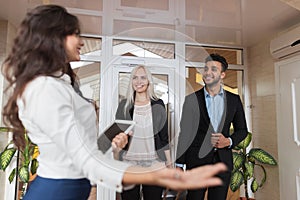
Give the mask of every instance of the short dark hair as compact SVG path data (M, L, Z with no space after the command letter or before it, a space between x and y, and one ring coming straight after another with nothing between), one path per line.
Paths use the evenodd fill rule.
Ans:
M228 64L226 60L223 56L219 55L220 54L212 53L214 54L210 54L205 60L205 64L206 63L209 61L217 61L221 63L222 65L222 70L223 72L227 70L228 66Z

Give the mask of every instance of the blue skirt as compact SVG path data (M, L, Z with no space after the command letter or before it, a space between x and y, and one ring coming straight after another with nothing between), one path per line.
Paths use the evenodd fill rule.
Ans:
M34 180L30 185L28 189L28 190L23 198L23 200L84 200L88 199L90 193L91 187L90 183L88 179L54 179L44 178L37 176Z

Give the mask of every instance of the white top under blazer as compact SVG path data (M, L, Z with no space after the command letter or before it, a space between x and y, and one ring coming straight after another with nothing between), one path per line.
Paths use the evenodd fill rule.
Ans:
M121 192L122 190L122 179L124 172L129 165L112 159L108 158L99 151L97 145L97 126L95 109L93 105L77 94L70 84L70 76L64 75L59 78L47 76L40 76L28 83L22 95L17 102L19 109L19 117L28 133L29 138L38 146L40 153L38 157L39 165L37 173L41 177L57 179L73 179L88 178L92 184L98 183L101 186Z

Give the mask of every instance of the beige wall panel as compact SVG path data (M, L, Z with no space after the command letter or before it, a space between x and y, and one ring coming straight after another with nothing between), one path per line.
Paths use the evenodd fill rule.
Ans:
M269 51L269 40L256 45L249 49L248 54L249 79L251 100L253 105L252 114L252 123L253 141L254 147L259 147L267 151L277 159L277 141L276 118L275 86L274 63ZM279 184L278 167L270 167L266 166L267 174L267 181L264 186L255 193L255 199L268 199L279 200ZM258 170L254 172L260 174L262 173Z

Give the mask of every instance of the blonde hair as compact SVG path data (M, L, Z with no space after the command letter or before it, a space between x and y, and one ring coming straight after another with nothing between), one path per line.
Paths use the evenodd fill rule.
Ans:
M145 71L148 80L147 95L148 97L153 100L157 100L158 98L155 93L154 90L154 85L152 75L150 71L148 70L146 66L142 65L137 65L131 72L130 79L127 91L126 98L126 103L124 109L125 114L126 112L126 110L130 108L128 107L133 104L134 104L135 99L135 91L132 85L133 80L133 76L136 74L137 70L142 69Z

